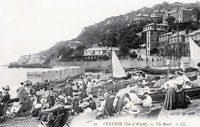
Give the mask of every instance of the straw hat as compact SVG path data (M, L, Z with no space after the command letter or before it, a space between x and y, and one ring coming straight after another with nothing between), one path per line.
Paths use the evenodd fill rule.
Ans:
M63 95L59 95L58 98L59 99L64 100L64 96Z
M147 90L146 92L145 90L142 95L145 96L143 95L148 94Z
M144 85L148 84L144 79L142 82L142 85Z
M175 76L171 74L170 75L169 73L168 78L173 78Z
M35 108L38 109L36 108L41 108L42 106L42 104L38 103L34 105Z
M109 96L109 93L104 93L104 96L105 98Z
M92 99L93 99L93 96L90 94L88 97Z

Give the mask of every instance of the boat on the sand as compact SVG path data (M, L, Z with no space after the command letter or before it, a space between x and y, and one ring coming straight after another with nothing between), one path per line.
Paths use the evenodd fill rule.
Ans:
M194 87L196 88L191 88L185 89L185 94L192 99L200 98L200 87ZM153 98L152 99L153 103L159 103L164 102L165 98L166 92L160 92L156 93L153 93L149 95Z

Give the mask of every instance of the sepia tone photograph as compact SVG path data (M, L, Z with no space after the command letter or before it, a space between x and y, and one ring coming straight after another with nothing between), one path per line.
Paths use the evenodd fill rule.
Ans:
M194 127L198 125L200 117L200 1L194 0L107 0L0 0L0 127Z

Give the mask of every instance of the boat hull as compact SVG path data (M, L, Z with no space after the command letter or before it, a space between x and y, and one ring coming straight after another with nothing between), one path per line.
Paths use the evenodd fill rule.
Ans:
M186 95L190 97L192 99L200 98L200 87L195 87L197 88L193 88L185 89L185 91ZM159 103L164 102L165 98L166 92L163 92L159 93L153 93L149 95L153 98L152 99L153 103Z

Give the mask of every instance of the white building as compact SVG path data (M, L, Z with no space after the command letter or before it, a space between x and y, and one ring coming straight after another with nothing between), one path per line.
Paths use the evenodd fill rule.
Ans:
M142 14L137 14L134 18L134 22L139 23L143 21L151 21L151 19L149 15L147 14L140 13Z
M197 21L197 12L193 9L178 8L175 10L170 11L166 13L165 13L163 18L163 22L166 22L166 20L169 16L173 16L175 19L174 23L175 21L176 23L178 19L178 22L184 22L193 21Z
M69 43L69 47L73 49L76 49L77 47L82 45L82 42L76 41L72 40L74 41L72 41Z
M111 49L115 51L116 53L117 54L118 54L120 49L116 47L111 47L113 48L109 47L102 47L96 46L98 47L91 47L85 50L84 53L84 58L88 60L93 60L102 59L104 57L109 57L111 52Z

